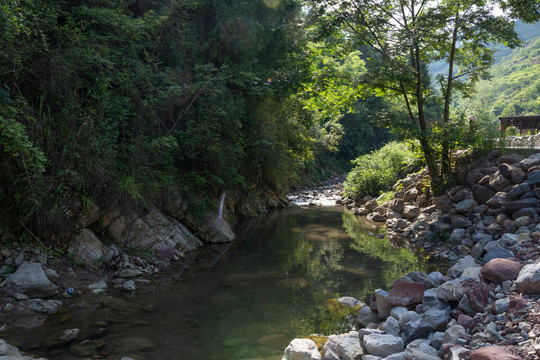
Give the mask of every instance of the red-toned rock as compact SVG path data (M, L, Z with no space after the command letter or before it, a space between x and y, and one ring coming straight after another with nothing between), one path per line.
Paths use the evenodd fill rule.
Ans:
M498 346L487 346L478 349L471 353L470 360L521 360L521 358L517 356L511 354L506 351L506 347Z
M465 291L465 295L468 299L470 305L474 311L478 312L482 312L488 304L489 300L489 288L486 283L478 283L472 280L464 281L462 284Z
M458 318L457 323L462 326L466 329L471 328L473 325L473 319L472 317L465 314L461 314Z
M528 306L528 302L526 299L520 298L514 298L510 300L509 305L508 313L513 313L514 311L522 309Z
M414 306L422 302L422 299L424 295L425 287L421 284L403 281L404 282L398 282L393 284L390 290L386 299L390 304L398 306Z
M493 259L483 266L480 272L485 279L494 283L500 284L504 281L509 280L514 280L518 278L519 273L523 266L519 263L511 260L500 258Z

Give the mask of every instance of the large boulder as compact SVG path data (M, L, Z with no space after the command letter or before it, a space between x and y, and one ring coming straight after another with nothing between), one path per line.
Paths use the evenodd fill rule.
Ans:
M357 318L358 323L363 327L365 327L369 325L370 324L376 324L379 322L379 318L377 314L371 310L369 306L365 306L360 309Z
M312 340L308 339L301 339L297 338L293 339L285 350L282 360L321 360L321 356L318 350L317 346Z
M402 213L403 217L407 219L412 220L417 217L420 213L420 209L418 206L412 205L406 205Z
M393 284L386 298L387 302L395 306L414 306L421 303L424 294L425 288L422 284L415 283L411 282L401 281Z
M9 295L13 295L15 293L21 293L26 295L30 298L45 298L53 296L57 294L57 286L50 281L43 270L40 263L23 263L17 270L17 271L9 276L5 281L6 285L2 291L3 292Z
M523 266L519 263L511 260L500 258L495 258L483 266L481 270L481 275L487 280L500 285L503 281L510 280L515 280L518 276Z
M324 346L325 353L329 353L329 350L336 355L339 359L346 360L360 360L364 354L364 351L360 342L359 335L357 331L351 331L351 332L339 335L330 335L327 342Z
M537 263L530 264L523 267L520 272L515 282L516 286L516 291L521 293L530 294L540 294L540 261L535 262Z
M89 267L95 267L104 254L103 249L103 244L90 229L84 228L80 233L73 238L68 248L68 252L74 254L76 260L83 263Z
M189 214L187 203L180 198L178 198L176 202L173 203L170 209L170 213L178 220L184 223L194 230L195 234L205 241L211 243L226 243L234 240L235 236L228 223L228 222L214 213L207 212L201 222L199 221Z
M413 311L410 311L402 315L399 320L399 324L405 339L409 341L417 339L426 338L433 332L444 330L450 319L450 314L447 310L432 309L428 309L425 313L419 314Z
M470 356L470 360L520 360L521 358L517 356L511 354L507 351L505 347L499 346L485 346L487 347L482 347L472 352Z
M363 342L364 346L369 354L377 356L384 357L388 356L392 354L401 352L405 349L403 338L387 334L371 334L365 336Z

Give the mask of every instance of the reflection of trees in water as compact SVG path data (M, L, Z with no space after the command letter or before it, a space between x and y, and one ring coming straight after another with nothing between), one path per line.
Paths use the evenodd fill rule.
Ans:
M343 223L347 233L353 240L351 244L351 248L372 258L380 259L386 264L380 269L386 282L387 288L398 278L412 271L423 270L425 266L418 255L406 248L393 246L386 238L379 239L375 236L371 236L367 234L361 223L352 212L346 212L342 214Z
M326 240L312 241L305 231L295 233L295 240L293 241L296 245L292 252L289 256L284 269L286 273L293 271L296 273L301 273L306 277L313 281L318 281L329 275L334 271L338 271L343 267L339 264L343 256L344 249L338 240L338 231L328 231L325 236Z

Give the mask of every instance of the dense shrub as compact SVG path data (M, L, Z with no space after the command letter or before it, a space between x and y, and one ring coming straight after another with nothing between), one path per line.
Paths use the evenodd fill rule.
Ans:
M352 198L358 198L362 196L369 195L375 196L383 192L391 189L393 185L399 178L400 173L417 163L418 159L410 148L408 144L404 142L391 142L380 149L359 157L352 162L355 166L348 175L344 187L345 196Z

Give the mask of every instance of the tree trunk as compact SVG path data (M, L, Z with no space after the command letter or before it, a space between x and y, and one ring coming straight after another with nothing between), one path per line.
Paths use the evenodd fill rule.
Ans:
M448 64L449 64L447 83L445 94L445 99L443 117L443 127L444 135L442 143L441 164L441 175L443 182L447 182L451 171L451 165L449 148L448 133L447 133L450 120L450 108L453 77L453 71L455 56L459 23L459 11L455 17L455 22L452 37L452 42Z

